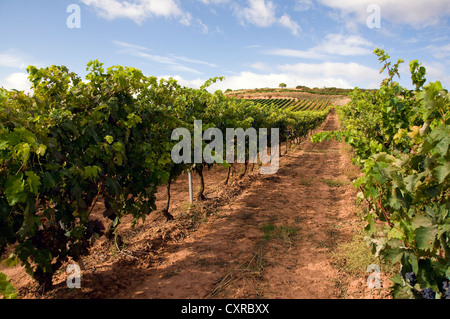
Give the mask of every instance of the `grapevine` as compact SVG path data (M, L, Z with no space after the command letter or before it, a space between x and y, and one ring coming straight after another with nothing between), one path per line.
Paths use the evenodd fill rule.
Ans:
M351 95L353 101L338 110L344 130L337 132L320 133L313 136L313 141L318 142L333 138L347 143L353 147L355 156L354 160L361 168L364 175L354 183L359 191L358 198L370 204L365 213L366 227L373 252L394 263L401 263L401 272L393 278L393 296L399 298L442 298L447 292L441 287L450 277L450 221L449 217L450 205L449 193L450 175L450 95L440 82L426 84L426 70L416 59L409 64L414 90L408 90L394 81L394 77L399 75L399 65L404 62L401 60L392 66L389 55L377 48L374 52L383 66L380 72L387 71L389 75L382 83L378 92L365 92L355 89Z
M63 264L71 259L76 261L88 254L93 244L101 235L112 235L124 216L132 215L134 225L145 220L147 216L156 210L155 195L158 187L166 185L169 197L163 212L168 221L174 218L169 211L171 183L184 172L194 170L201 175L205 163L173 163L170 152L177 142L171 139L172 130L182 127L193 133L195 120L204 120L204 130L210 127L224 128L280 128L280 141L299 140L325 120L330 109L318 112L293 112L226 97L221 91L210 93L205 89L220 78L209 79L200 89L183 88L173 79L167 80L144 76L140 70L131 67L115 66L105 69L98 60L88 62L85 81L62 65L44 68L28 67L29 79L32 84L32 94L15 91L0 90L0 256L10 249L27 271L40 285L44 291L52 289L52 277ZM110 225L105 225L90 215L99 199L106 205L103 215L110 220ZM7 279L0 273L0 293L12 293L11 287L3 284ZM197 196L203 200L202 192Z

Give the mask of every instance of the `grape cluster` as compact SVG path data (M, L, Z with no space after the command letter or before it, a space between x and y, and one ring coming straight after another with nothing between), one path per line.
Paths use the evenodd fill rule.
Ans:
M450 282L448 280L444 280L442 284L442 288L445 292L444 293L444 299L450 299Z
M411 286L414 286L417 282L415 275L415 273L413 272L407 272L405 276L408 280Z
M446 299L450 299L450 282L449 280L445 278L442 282L442 289L441 291L443 294L441 298ZM420 292L422 298L427 299L435 299L436 297L436 292L431 288L421 289ZM416 276L414 272L409 272L405 274L405 277L411 286L414 286L417 282Z
M427 288L420 291L421 294L424 299L435 299L436 295L435 290L434 292L432 288Z

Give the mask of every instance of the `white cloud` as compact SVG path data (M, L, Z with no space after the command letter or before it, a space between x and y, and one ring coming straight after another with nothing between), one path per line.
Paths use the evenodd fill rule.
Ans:
M165 56L161 55L154 54L150 54L151 50L143 46L133 44L121 41L111 41L119 48L118 53L132 55L130 56L139 57L148 60L152 61L159 64L165 64L169 70L180 72L185 72L197 74L203 73L191 67L186 66L181 62L192 64L202 65L210 67L218 67L215 64L200 60L196 59L192 59L185 57L172 54L169 54Z
M207 34L209 31L209 29L207 25L203 23L200 19L195 20L197 21L197 22L200 26L202 30L202 33Z
M367 11L368 6L373 4L378 5L381 9L381 20L387 20L395 24L406 24L418 28L433 25L438 25L443 17L448 17L450 14L450 6L448 0L431 0L427 1L419 0L348 0L344 1L340 0L318 0L324 5L339 10L342 14L341 19L345 19L346 22L351 21L358 23L365 24L370 14Z
M19 51L14 49L10 49L0 54L0 67L16 69L16 72L10 74L0 80L0 85L6 89L10 90L15 89L20 91L24 91L27 93L31 93L31 83L28 79L28 75L25 71L28 66L31 65L39 66L39 63L28 63L29 58L26 55Z
M289 16L286 14L279 19L279 23L283 26L291 30L291 33L294 35L298 35L299 30L301 30L300 26L295 22L291 20L290 16Z
M199 89L205 82L205 80L199 78L192 80L186 80L182 77L178 75L172 76L166 75L165 75L157 77L160 79L166 79L172 78L176 80L181 86L189 87L190 88Z
M6 51L0 52L0 67L5 67L25 70L31 63L28 63L30 59L28 55L18 50L14 49L7 49Z
M244 49L253 49L260 48L263 46L261 45L256 44L252 45L249 45L244 47Z
M4 54L0 54L0 66L3 67L9 67L19 69L23 69L27 67L27 66L22 58L16 55L11 54L7 53L2 53Z
M196 74L202 74L202 72L190 67L176 63L168 63L169 65L167 68L172 71L179 72L191 73Z
M265 63L261 62L257 62L250 64L249 67L256 70L262 71L266 71L270 69L270 66Z
M1 87L2 85L5 89L10 90L15 89L21 91L25 91L26 93L30 93L31 91L31 83L28 79L28 74L26 73L16 72L18 73L13 73L6 77L2 82Z
M275 13L275 6L272 1L268 1L262 0L248 0L249 7L241 9L239 14L241 18L250 23L256 26L261 27L268 27L273 25L277 21Z
M194 64L198 64L207 66L212 67L219 67L215 64L204 61L196 59L192 59L181 56L170 54L169 55L169 56L176 60Z
M185 25L190 25L192 18L191 14L183 11L175 0L136 0L132 1L106 0L81 0L85 5L93 7L99 16L111 20L119 18L127 18L132 20L139 24L148 18L153 17L177 18L179 22Z
M448 72L447 71L447 66L441 63L437 62L425 62L422 64L426 69L426 74L425 78L427 79L427 83L438 81L440 81L445 88L449 89L450 87L450 76Z
M367 55L371 54L374 48L374 44L367 40L359 36L355 35L332 34L328 34L325 38L323 42L313 50L318 52L327 54L332 55L351 56L358 55Z
M305 85L309 87L313 87L332 86L344 88L352 88L352 85L346 79L340 78L311 78L304 76L300 76L289 73L279 73L257 74L252 72L244 71L237 75L228 77L222 82L212 85L210 90L215 90L219 89L224 91L228 89L236 90L241 89L248 89L269 87L274 88L278 87L279 83L286 83L288 87L294 87L298 85Z
M435 58L440 59L446 59L450 57L450 44L445 44L447 45L440 45L442 46L436 45L430 45L425 48L427 52L431 53Z
M146 47L142 46L125 42L121 41L113 40L115 41L112 41L115 45L120 47L124 52L132 52L147 51L151 51Z
M216 4L227 3L230 1L228 0L199 0L203 3L207 5L212 4Z
M306 11L311 9L314 5L313 1L311 0L296 0L296 2L294 6L294 10L297 11Z
M373 43L359 36L355 35L332 34L328 34L322 41L320 44L307 50L278 49L274 49L266 51L267 54L281 56L308 59L323 60L330 56L350 56L367 55L371 54L375 46Z
M324 62L317 64L299 63L294 65L288 64L279 66L279 69L284 72L294 75L294 76L318 83L322 81L325 86L338 86L336 85L330 85L330 80L335 80L339 83L349 83L345 88L351 88L359 84L370 87L376 87L380 84L382 77L377 69L375 69L353 62L349 63L335 62Z
M241 21L242 24L248 23L254 25L258 27L270 27L274 25L279 25L289 29L293 35L298 35L298 33L301 29L299 25L294 21L293 21L289 15L285 14L278 19L276 13L276 6L272 1L268 0L248 0L248 7L243 8L239 6L235 6L234 8L236 14Z
M210 91L231 89L235 90L240 89L248 89L270 87L274 88L278 87L279 83L286 83L288 87L295 87L298 85L304 85L310 87L329 87L352 88L356 86L363 88L378 88L383 78L377 70L357 63L347 63L326 62L322 63L307 63L289 64L274 66L271 72L267 71L263 74L250 71L243 71L238 74L226 77L224 81L215 84L211 86ZM249 65L256 69L264 65Z
M304 50L282 49L279 48L275 49L268 50L264 53L271 55L287 57L290 57L306 59L314 59L321 60L326 58L326 55L320 53L314 50L315 49Z

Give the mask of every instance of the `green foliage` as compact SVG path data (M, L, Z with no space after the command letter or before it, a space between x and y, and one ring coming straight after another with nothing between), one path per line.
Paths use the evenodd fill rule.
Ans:
M410 62L411 78L416 91L407 90L392 80L398 73L398 68L402 60L392 67L388 55L382 50L375 51L383 65L382 71L387 70L389 75L376 93L364 93L355 88L351 96L352 100L347 106L340 108L339 113L345 130L338 132L320 133L313 136L312 141L317 142L333 138L344 141L353 147L355 151L354 161L361 166L364 176L355 181L355 185L360 191L359 198L369 204L370 208L366 214L367 228L373 247L373 252L392 262L400 262L402 266L401 274L393 278L394 283L393 292L394 297L420 297L420 291L430 287L435 291L438 298L443 294L442 282L450 277L450 224L449 213L450 155L449 151L450 139L450 95L439 82L430 83L424 86L426 70L416 61ZM407 272L414 272L418 282L413 288L404 277Z
M17 298L17 294L16 290L12 284L11 284L9 279L4 273L0 272L0 299L15 299ZM8 267L12 267L16 266L18 262L17 257L13 254L11 254L5 261L5 265ZM0 263L2 262L2 258L0 256Z
M115 228L124 216L132 215L133 225L143 220L156 209L155 198L157 187L176 179L183 171L201 167L206 164L176 164L171 161L171 150L177 142L170 138L175 128L187 128L193 137L195 119L203 120L203 128L217 127L224 132L226 128L274 128L279 128L281 141L303 136L322 122L329 112L290 112L227 97L220 91L209 93L205 89L222 78L209 79L199 90L182 87L172 78L167 80L144 76L141 71L131 67L115 66L105 69L98 60L88 62L86 82L63 66L53 66L41 69L31 66L27 69L34 94L26 96L23 92L0 90L0 257L9 245L14 247L14 253L29 273L46 289L51 289L53 275L69 257L75 260L88 253L93 243L104 231L104 225L91 216L91 211L99 198L105 202L104 214ZM6 278L2 277L3 290L9 292L10 287L5 284Z
M292 243L293 240L297 234L301 227L286 225L281 225L277 226L270 222L266 224L264 224L260 227L263 233L263 239L266 241L273 239L280 239L283 243L288 244Z
M6 275L1 272L0 273L0 296L3 296L4 299L16 299L17 295L17 294L14 287L13 286L9 281L9 279Z

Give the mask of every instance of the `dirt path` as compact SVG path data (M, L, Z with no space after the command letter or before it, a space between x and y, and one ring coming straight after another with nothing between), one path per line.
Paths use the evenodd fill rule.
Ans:
M340 151L341 144L334 141L315 145L306 140L299 149L281 160L281 167L277 174L259 178L239 196L190 236L180 243L168 248L160 257L161 263L152 269L135 289L118 294L120 298L267 298L334 298L338 295L333 290L333 281L338 275L329 261L329 252L340 242L349 240L351 224L354 219L354 192L342 172L346 160ZM338 130L337 115L333 112L322 126L321 130Z

